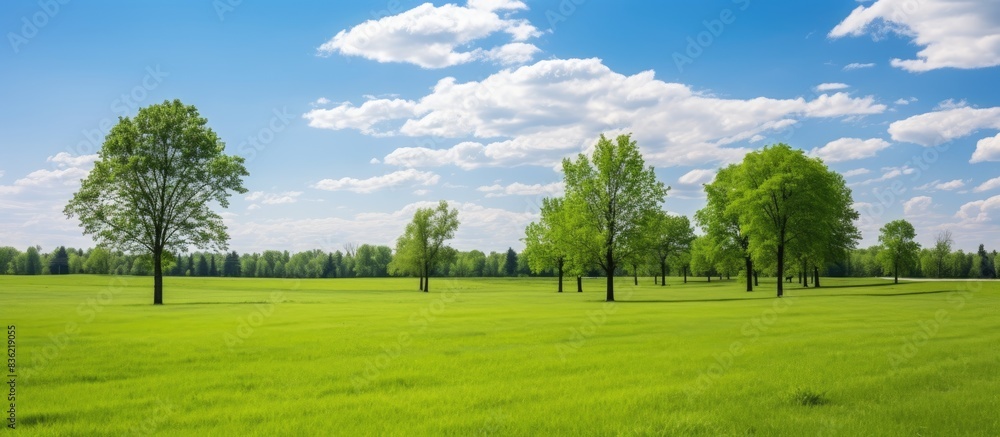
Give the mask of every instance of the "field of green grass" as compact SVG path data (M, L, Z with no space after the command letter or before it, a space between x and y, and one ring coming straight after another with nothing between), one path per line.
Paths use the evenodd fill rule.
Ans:
M996 282L908 282L897 285L878 279L824 279L820 290L790 284L783 299L775 299L773 278L753 293L743 292L739 281L681 284L677 277L661 288L647 278L637 287L624 277L617 284L616 303L603 303L603 279L584 280L584 293L554 291L554 279L431 279L432 293L419 293L415 279L290 280L165 278L165 306L152 306L152 278L86 276L0 277L0 325L16 325L17 374L16 401L17 432L26 435L425 435L910 435L1000 435L1000 285Z

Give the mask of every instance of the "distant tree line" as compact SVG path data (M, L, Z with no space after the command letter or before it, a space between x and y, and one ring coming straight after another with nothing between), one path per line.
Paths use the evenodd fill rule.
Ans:
M358 245L349 244L342 250L327 252L319 249L293 253L288 251L268 250L258 253L241 254L235 251L224 253L197 252L175 256L167 255L163 263L165 276L272 278L340 278L410 276L409 272L392 270L394 254L390 246L366 244ZM0 248L0 274L15 275L82 274L110 274L144 276L153 275L153 267L149 256L128 254L99 247L86 249L59 247L45 254L40 246L32 246L23 251L8 246ZM442 262L431 272L433 276L460 277L513 277L534 275L529 268L527 259L509 247L506 251L485 253L479 250L459 251L445 246ZM551 272L541 272L544 277Z

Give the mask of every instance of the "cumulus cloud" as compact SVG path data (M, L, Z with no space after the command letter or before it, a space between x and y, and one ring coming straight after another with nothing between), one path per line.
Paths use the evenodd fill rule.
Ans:
M973 69L1000 65L1000 3L988 1L948 0L879 0L869 6L862 5L853 10L850 15L830 31L828 37L833 38L870 34L877 38L892 33L911 39L914 44L923 48L917 54L917 59L891 59L891 65L913 72L921 72L944 68Z
M985 108L959 107L916 115L909 118L891 123L888 131L891 135L893 140L918 144L924 146L936 146L957 138L964 137L982 129L1000 129L1000 107Z
M979 200L963 204L955 215L955 217L970 222L981 223L989 221L988 211L1000 208L1000 195L996 195L984 200Z
M899 177L901 176L915 173L917 170L911 167L906 165L899 167L884 167L881 169L882 173L881 177L869 179L859 183L858 185L865 185L877 182L881 182Z
M487 60L505 64L528 63L540 49L524 41L542 35L539 30L523 19L510 18L510 12L527 9L526 4L520 1L480 1L472 0L465 6L446 4L441 6L425 3L400 14L367 21L352 28L343 30L318 48L318 54L328 56L335 53L347 56L358 56L380 62L401 62L414 64L424 68L441 68L481 60ZM490 49L476 48L468 50L469 45L498 33L506 34L512 42Z
M410 169L364 179L359 179L347 177L336 179L324 179L311 186L317 189L329 191L349 191L357 193L369 193L402 185L419 185L428 186L437 184L440 178L438 174Z
M245 217L230 217L225 220L236 251L250 252L283 247L296 251L316 249L331 251L340 249L347 242L361 242L393 246L396 238L403 233L406 224L411 220L417 208L432 208L437 206L437 201L421 201L406 205L397 210L385 212L368 212L339 217L271 219L252 221ZM449 244L460 250L506 250L508 242L519 242L527 225L538 218L537 210L514 211L463 202L449 201L449 206L457 209L462 224ZM504 247L496 247L498 241L503 242Z
M481 186L477 188L477 191L486 193L486 197L498 197L514 195L541 196L556 196L564 193L565 187L563 182L557 182L546 184L525 184L516 182L505 186L499 184L495 184L488 186Z
M815 87L816 91L821 92L839 90L849 88L850 86L846 84L842 83L823 83Z
M684 85L656 80L651 70L628 76L614 72L598 59L544 60L518 69L505 69L482 80L462 83L451 77L440 80L430 93L417 100L370 100L359 107L349 106L311 111L305 115L312 127L332 129L355 129L370 135L395 135L425 138L463 138L454 146L434 144L401 147L384 158L384 163L406 167L453 165L468 169L484 166L552 165L568 154L578 153L593 145L600 133L633 133L650 162L657 165L700 165L717 162L733 162L741 159L748 149L730 145L787 129L805 117L834 118L882 113L887 108L870 97L855 98L845 93L823 94L812 100L757 98L746 100L719 98ZM395 115L383 108L399 108Z
M711 169L697 169L687 172L678 179L679 184L690 185L700 185L712 182L716 175L716 171Z
M975 192L982 192L992 190L1000 187L1000 177L995 177L979 185L972 190Z
M917 196L905 201L903 204L904 215L912 217L913 216L924 214L929 210L932 204L932 198L927 196Z
M1000 161L1000 134L995 136L982 139L977 142L977 146L970 160L970 163L991 162Z
M830 142L824 146L819 148L815 148L810 151L811 155L821 158L826 162L830 163L861 159L868 158L876 155L880 151L890 147L890 143L884 140L876 138L864 140L857 138L842 138Z

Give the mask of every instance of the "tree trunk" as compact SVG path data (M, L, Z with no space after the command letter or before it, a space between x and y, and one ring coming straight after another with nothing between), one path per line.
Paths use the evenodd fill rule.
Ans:
M660 283L661 286L665 286L666 278L666 266L665 259L661 260L661 275L662 279Z
M560 258L557 262L558 272L558 292L561 293L563 292L563 267L564 263L563 259Z
M655 275L654 273L654 285L660 284L659 283L659 275Z
M635 286L639 286L638 285L637 271L636 271L634 266L633 266L634 284Z
M746 267L746 292L753 292L752 272L753 274L753 263L750 257L745 257Z
M820 278L819 271L817 266L814 266L814 287L819 288L820 286Z
M419 279L420 283L419 287L420 291L423 291L424 289L424 277L422 272L420 273L419 274Z
M157 248L153 250L154 278L154 305L163 305L163 282L162 259L162 248Z
M687 282L687 267L686 265L682 267L683 273L683 283L686 284Z
M779 244L777 248L777 291L777 297L782 297L783 295L784 261L784 244Z
M759 286L759 284L758 271L754 270L753 273L754 286Z
M711 274L707 275L707 282L709 282L710 284L711 280L711 275L709 275Z
M582 277L578 275L577 278L577 291L578 293L582 293L583 292L582 285Z
M424 270L425 274L424 285L424 292L427 293L429 292L429 264L425 264Z
M894 284L898 284L898 276L899 278L898 271L898 264L894 265Z

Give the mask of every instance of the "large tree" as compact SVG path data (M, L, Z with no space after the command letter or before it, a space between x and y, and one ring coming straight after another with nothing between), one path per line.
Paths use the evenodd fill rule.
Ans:
M857 214L852 208L851 191L847 188L842 176L828 169L819 159L807 157L803 151L794 149L784 144L776 144L748 154L736 168L727 213L738 216L740 229L749 239L749 251L755 260L774 260L776 277L784 277L785 264L792 254L813 255L816 260L825 249L818 249L830 245L852 247L858 234L852 223ZM783 296L783 280L777 282L777 297Z
M671 215L663 211L658 211L651 222L649 241L651 252L657 264L661 278L660 285L665 286L667 271L668 259L690 250L692 242L695 238L694 231L687 216Z
M893 271L894 277L894 283L898 283L900 269L909 269L917 264L920 245L914 240L916 235L914 227L906 220L900 219L889 222L880 229L879 241L882 247L878 255L884 269Z
M394 272L416 274L421 277L420 286L422 291L429 292L429 277L439 263L442 263L451 252L446 250L445 241L453 238L459 226L458 212L455 208L449 209L447 202L442 200L436 208L418 208L414 215L413 220L406 227L403 235L397 240L396 253L391 263L390 269Z
M602 134L591 156L580 154L576 160L563 159L563 168L566 190L566 206L572 219L572 225L588 231L592 237L583 242L584 250L574 255L591 259L604 270L607 280L606 301L614 301L614 273L620 262L642 249L642 243L652 218L660 209L669 188L657 179L653 167L647 167L636 143L629 135L620 135L612 142Z
M142 252L151 255L154 272L154 304L163 304L163 257L166 252L183 253L190 246L206 249L227 249L228 234L221 217L212 208L215 204L227 208L231 193L246 193L241 180L248 174L242 157L225 154L225 145L193 106L187 106L177 100L139 109L135 118L123 117L111 130L106 138L94 167L63 211L69 217L78 217L85 234L91 234L99 244L129 252Z

